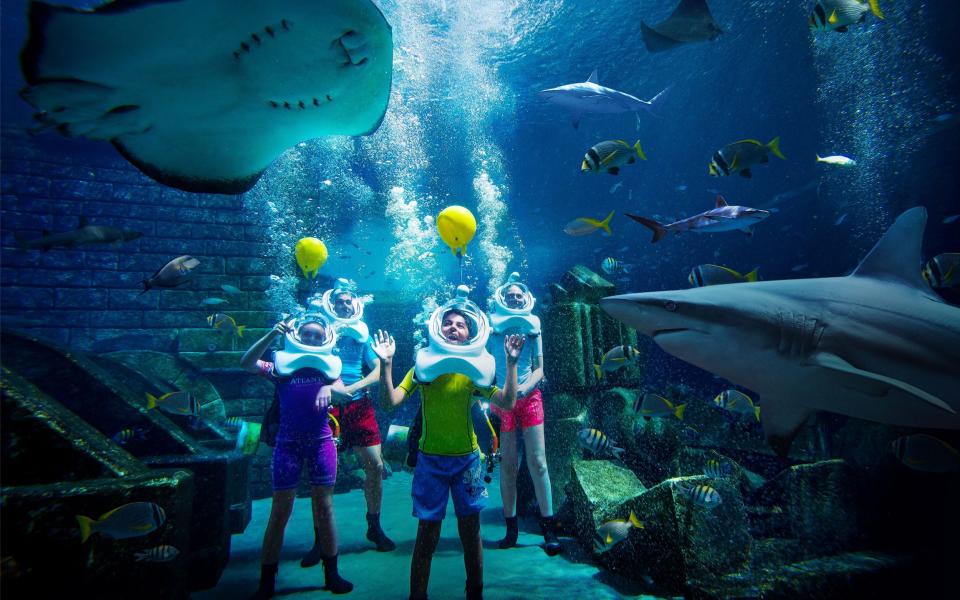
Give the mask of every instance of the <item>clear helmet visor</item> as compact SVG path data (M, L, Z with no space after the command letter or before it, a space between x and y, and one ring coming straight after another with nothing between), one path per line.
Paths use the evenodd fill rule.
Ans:
M289 351L310 352L319 352L334 345L336 340L336 335L327 318L320 314L308 313L294 319L291 325L291 331L286 334L285 349Z

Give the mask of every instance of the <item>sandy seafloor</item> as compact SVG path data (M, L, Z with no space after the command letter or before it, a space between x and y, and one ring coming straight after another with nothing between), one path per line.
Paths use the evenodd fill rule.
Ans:
M596 566L573 538L561 538L564 550L562 556L550 557L544 553L538 524L532 519L522 521L518 547L505 551L496 547L505 532L497 478L488 487L490 498L481 518L481 534L484 541L484 597L488 599L579 598L600 599L657 597L643 594L644 584L606 572ZM385 531L397 544L396 551L380 554L366 538L365 504L362 489L335 495L335 510L340 539L340 573L355 584L354 591L341 598L407 598L409 593L409 568L418 522L411 514L412 504L410 494L412 474L398 471L384 482L384 497L381 521ZM322 564L308 569L300 567L300 557L312 546L313 537L309 498L298 498L286 530L277 583L277 596L284 598L321 598L334 596L323 589ZM230 561L216 588L192 594L195 599L244 599L256 589L259 577L259 558L263 532L270 511L270 499L253 502L252 520L243 534L233 536ZM465 577L462 555L453 509L450 502L432 567L429 594L432 600L463 599Z

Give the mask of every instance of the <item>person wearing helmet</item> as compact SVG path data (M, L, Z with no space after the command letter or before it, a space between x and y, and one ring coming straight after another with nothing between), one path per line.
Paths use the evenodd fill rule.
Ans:
M313 504L318 518L326 587L335 594L348 593L354 586L338 573L338 547L332 499L337 467L337 454L328 420L328 409L333 398L342 401L350 398L340 379L341 363L332 352L337 336L324 318L305 314L302 318L279 322L247 351L241 359L241 367L248 372L259 374L271 380L277 387L279 402L279 428L273 452L272 473L274 491L270 514L262 545L260 585L251 598L261 599L273 596L284 531L292 511L295 496L304 462L308 466ZM284 337L284 350L275 352L273 361L261 360L275 339Z
M516 511L518 463L518 434L522 431L527 466L530 473L541 516L540 523L545 542L544 549L551 556L559 554L561 549L554 521L551 486L545 453L543 401L539 385L543 377L543 351L539 318L532 314L535 298L525 284L521 282L519 274L515 272L510 275L506 283L497 289L491 301L490 321L492 330L488 343L491 350L502 344L508 334L524 334L529 341L519 359L518 366L518 397L514 410L506 411L494 404L490 409L500 417L501 467L500 487L507 535L498 543L501 549L515 547L519 531ZM506 376L506 364L501 355L496 353L497 381Z
M331 407L331 413L341 425L341 448L353 448L365 473L363 490L367 508L367 539L376 544L377 551L394 551L395 544L382 529L380 521L382 498L383 464L381 450L381 438L369 387L379 380L380 362L373 350L368 328L363 319L365 299L357 294L355 282L339 277L332 288L308 303L310 310L318 309L330 319L338 335L336 348L342 365L341 379L351 400ZM302 559L301 566L308 567L318 563L321 555L319 529L315 528L315 545Z
M385 406L396 407L418 390L421 396L423 429L412 487L413 512L419 523L410 569L410 598L416 600L426 599L432 558L438 542L448 499L452 494L466 570L466 595L469 600L482 598L483 581L482 546L479 517L488 496L484 483L479 450L471 416L476 394L509 410L515 405L517 381L516 363L524 344L523 335L506 336L502 352L506 355L507 373L502 391L493 384L495 369L493 358L485 348L490 329L484 312L466 298L469 289L461 285L456 298L435 310L428 323L429 345L417 352L414 366L395 388L392 377L392 363L396 348L393 338L385 331L378 331L374 338L374 350L381 359L380 396Z

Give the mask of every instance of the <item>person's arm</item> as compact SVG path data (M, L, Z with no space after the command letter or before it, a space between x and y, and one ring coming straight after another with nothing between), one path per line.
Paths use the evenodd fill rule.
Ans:
M347 392L340 378L330 384L323 386L318 392L315 401L317 409L321 410L325 409L331 405L331 403L338 404L349 401L351 397Z
M380 359L379 381L380 385L380 402L386 408L391 408L400 404L406 397L406 392L401 388L395 388L392 379L392 361L396 350L395 341L386 331L378 330L374 337L373 349Z
M241 368L250 373L258 373L259 369L257 363L275 339L289 332L290 330L290 324L280 321L266 334L251 346L243 356L240 362Z
M496 392L493 397L494 402L502 408L508 411L513 410L516 402L518 381L517 378L517 363L525 341L525 336L521 335L508 335L504 341L504 350L506 357L506 381L503 389Z
M536 388L536 387L544 377L542 347L541 336L536 336L531 359L531 367L532 371L522 386L518 386L518 397L524 397Z

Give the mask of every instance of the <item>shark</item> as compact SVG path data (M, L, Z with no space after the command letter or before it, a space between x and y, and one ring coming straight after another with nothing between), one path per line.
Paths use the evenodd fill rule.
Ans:
M123 242L137 239L143 236L141 232L106 226L89 224L86 218L81 217L79 221L79 227L74 230L56 233L43 230L40 238L32 240L26 240L17 235L17 242L22 249L29 250L38 249L44 252L56 247L77 247L92 244L112 244L119 245Z
M598 81L598 72L596 68L586 81L564 85L540 91L540 95L549 102L563 107L570 112L573 128L578 129L582 115L596 113L615 114L645 110L650 111L661 103L670 88L665 89L649 100L642 100L630 94L600 85Z
M665 225L652 219L627 213L628 217L642 224L653 231L652 243L656 243L671 231L678 234L687 231L698 232L740 231L752 237L753 231L752 226L767 218L771 213L766 210L728 204L722 195L717 195L715 208L681 220Z
M29 7L29 36L19 57L26 85L20 96L35 109L36 132L54 129L64 136L110 142L122 156L148 176L165 185L190 192L238 194L249 190L278 155L302 141L328 135L369 135L377 129L385 116L392 82L392 29L372 0L114 0L89 11L32 1Z
M850 275L837 277L755 282L739 285L712 286L674 291L636 293L602 298L599 305L610 315L651 338L667 352L759 394L761 422L767 440L778 455L785 456L795 435L811 414L821 410L892 425L922 428L960 429L960 307L948 304L925 284L918 270L927 211L921 206L902 213Z

